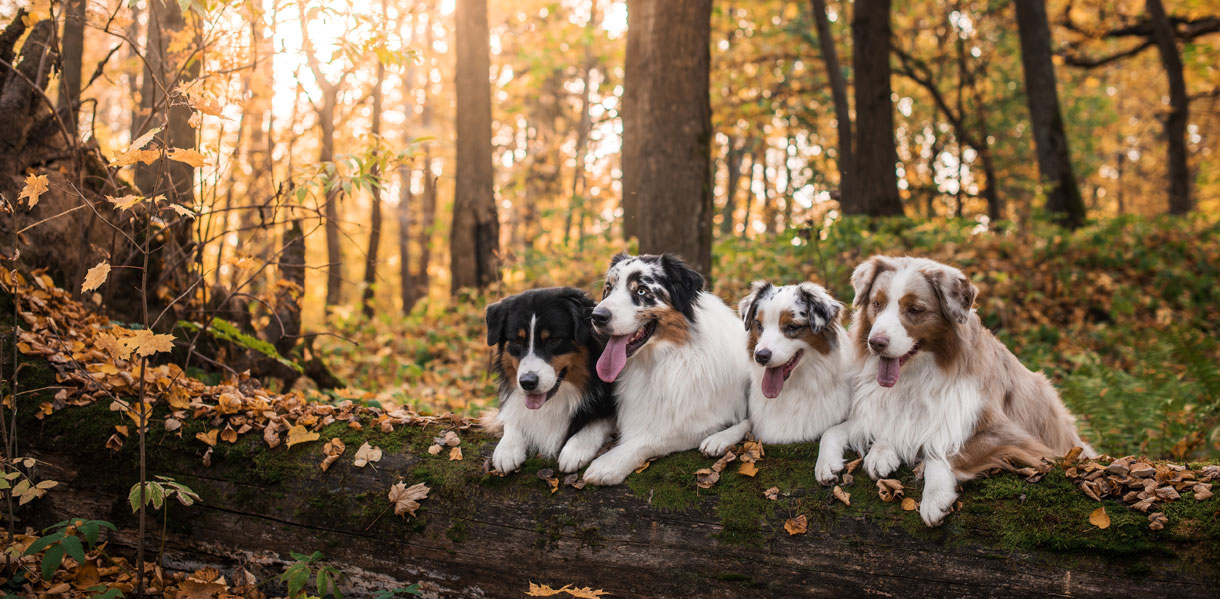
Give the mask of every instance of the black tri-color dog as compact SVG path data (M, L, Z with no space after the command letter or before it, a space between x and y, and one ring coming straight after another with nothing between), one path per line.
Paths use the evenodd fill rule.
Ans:
M505 432L493 455L493 467L503 473L515 471L534 451L547 458L558 458L560 471L574 472L588 464L614 432L615 402L611 385L594 376L595 363L605 347L592 332L590 315L595 304L586 293L578 289L565 287L531 290L502 300L486 308L487 344L497 347L493 368L499 379L499 409L497 420Z

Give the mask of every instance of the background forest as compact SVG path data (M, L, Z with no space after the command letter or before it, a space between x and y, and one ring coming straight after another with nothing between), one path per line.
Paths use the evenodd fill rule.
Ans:
M1050 373L1093 442L1107 451L1183 457L1220 455L1220 379L1213 313L1218 299L1220 182L1215 139L1220 133L1220 9L1205 0L999 2L986 0L681 2L420 0L250 1L77 0L0 4L0 157L4 252L122 322L177 335L174 359L200 376L229 377L248 369L277 389L292 385L313 401L353 401L474 414L494 397L481 330L485 302L523 288L567 283L592 289L614 250L679 251L708 275L723 298L736 299L754 277L813 278L850 301L847 278L854 263L872 252L924 254L962 266L981 288L979 314L1030 366Z

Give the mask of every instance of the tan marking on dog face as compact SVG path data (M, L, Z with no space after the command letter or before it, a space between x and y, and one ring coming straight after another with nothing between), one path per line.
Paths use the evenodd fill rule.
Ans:
M564 381L572 384L578 388L583 389L589 378L589 359L588 349L582 346L577 351L555 356L550 363L557 373L566 369Z
M528 333L527 333L526 329L522 328L517 331L516 339L520 340L524 344L528 344L528 339L526 339Z
M892 276L893 271L886 271L874 277L871 296L863 309L857 311L861 324L856 330L856 344L861 356L869 355L868 339L871 333L876 316L888 305L889 299L884 285L877 284L879 279Z
M757 308L754 314L754 318L749 324L747 349L752 361L761 331L763 319L763 312L762 308Z
M799 331L795 338L799 339L823 355L829 354L833 349L832 337L834 333L834 327L830 325L824 327L822 331L815 333L807 322L799 325ZM794 325L796 321L796 315L790 310L786 309L780 314L779 325L781 332L786 331L788 327Z
M520 360L507 351L502 350L500 353L500 363L505 381L511 381L515 384L519 367Z
M658 322L653 337L654 339L668 341L676 345L683 345L689 341L690 332L689 328L690 324L684 315L667 304L663 304L640 311L643 321L654 319Z
M543 330L540 334L540 340L545 341L551 337L550 331L548 330Z

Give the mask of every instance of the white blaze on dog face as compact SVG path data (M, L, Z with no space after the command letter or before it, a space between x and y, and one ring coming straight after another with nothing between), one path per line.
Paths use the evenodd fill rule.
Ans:
M539 338L542 332L538 331L538 318L535 313L531 318L527 335L528 343L527 349L520 361L517 374L518 387L526 394L536 393L540 390L544 392L550 391L558 381L558 374L551 364L539 354L538 345L547 341ZM522 385L523 379L528 382Z
M748 348L754 363L765 371L762 380L764 396L771 398L778 396L785 382L799 365L806 352L829 353L838 341L827 327L836 321L842 306L821 287L813 283L776 287L760 281L753 284L751 295L740 301L739 312L749 333Z
M915 348L917 341L908 331L904 323L904 308L901 300L910 295L918 296L925 295L935 299L925 277L916 269L900 269L879 274L873 286L873 292L868 309L871 311L873 324L869 333L870 347L885 346L874 352L883 357L896 358L906 355Z
M659 264L646 262L637 257L631 257L618 262L607 272L602 300L596 309L607 309L611 315L610 322L598 327L599 332L612 336L633 334L646 324L648 310L668 300L667 292L660 283L664 276Z

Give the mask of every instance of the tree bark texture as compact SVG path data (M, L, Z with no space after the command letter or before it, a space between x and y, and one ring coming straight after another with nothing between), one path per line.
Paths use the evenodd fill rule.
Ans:
M1165 131L1168 147L1167 155L1169 184L1169 213L1174 214L1186 214L1194 207L1190 193L1191 182L1185 136L1189 115L1189 98L1187 94L1181 57L1175 39L1175 35L1161 0L1146 0L1146 8L1152 23L1152 37L1157 47L1167 77L1170 101L1170 111L1165 120Z
M373 188L370 194L370 234L365 258L364 285L362 296L362 314L367 318L374 316L378 254L382 231L382 216L381 195L383 187L380 163L376 161L372 167ZM379 59L377 63L375 85L373 92L372 120L371 129L373 143L380 147L383 100L382 88L385 76L385 66ZM386 1L382 0L382 15L386 15ZM380 152L376 152L375 157L380 159Z
M890 22L891 0L858 0L854 7L852 26L855 106L856 111L854 152L852 158L852 179L856 197L841 205L846 213L876 216L900 216L904 212L897 185L897 156L895 143L890 61L891 27Z
M623 122L622 174L624 227L625 236L637 236L641 253L676 252L705 276L710 274L713 213L711 169L711 117L709 86L711 0L668 1L664 0L631 0L628 4L628 31L622 116Z
M76 134L81 88L81 78L84 43L84 31L86 16L86 0L68 0L64 5L65 10L61 46L61 67L60 92L57 101L57 109L63 117L67 126Z
M1060 223L1071 228L1076 228L1084 224L1085 208L1073 171L1065 128L1056 88L1056 79L1052 58L1051 39L1044 0L1020 0L1015 2L1027 98L1033 130L1038 166L1047 197L1047 210Z
M484 288L499 280L499 228L492 165L489 35L486 0L457 0L455 9L456 31L456 159L454 209L450 241L451 293L456 294L465 287Z

